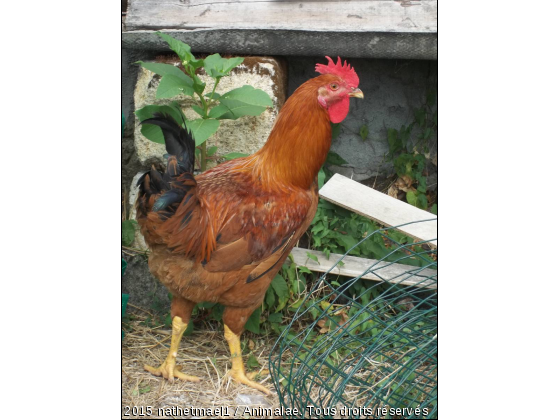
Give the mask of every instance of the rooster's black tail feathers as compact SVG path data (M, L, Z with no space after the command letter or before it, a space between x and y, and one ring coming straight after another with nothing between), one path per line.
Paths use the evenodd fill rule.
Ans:
M179 171L169 175L173 176L185 172L193 173L194 167L194 155L195 143L190 133L176 122L174 118L164 113L154 113L154 117L143 121L142 124L151 124L159 126L162 130L165 142L166 149L169 155L168 163L174 163L170 169L168 164L168 170ZM176 157L175 162L170 162L173 156ZM176 164L177 168L172 167Z
M146 205L149 200L149 196L156 194L161 194L157 199L152 207L151 211L163 211L174 204L180 203L190 188L182 183L174 182L174 178L185 173L192 174L194 167L194 158L195 144L193 139L189 132L177 123L174 118L164 113L154 113L154 117L142 121L142 124L151 124L159 126L162 130L165 142L167 153L167 167L165 173L160 173L153 167L140 178L138 182L141 195L147 200L143 200ZM191 175L192 182L187 183L195 185L194 177Z

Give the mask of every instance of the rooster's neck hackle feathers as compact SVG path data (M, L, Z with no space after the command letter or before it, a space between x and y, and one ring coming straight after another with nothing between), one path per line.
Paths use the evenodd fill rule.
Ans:
M331 144L331 126L327 112L320 105L317 99L317 92L319 87L336 77L332 75L323 75L306 82L295 91L285 104L281 110L267 142L259 152L248 158L247 163L253 167L253 176L256 182L262 183L263 187L272 189L292 186L304 189L310 188L325 160Z

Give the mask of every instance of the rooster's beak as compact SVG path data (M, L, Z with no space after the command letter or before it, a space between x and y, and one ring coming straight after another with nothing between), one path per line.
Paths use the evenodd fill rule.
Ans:
M349 97L361 98L362 99L364 98L364 94L363 93L359 88L354 88L351 92L350 94L349 92Z

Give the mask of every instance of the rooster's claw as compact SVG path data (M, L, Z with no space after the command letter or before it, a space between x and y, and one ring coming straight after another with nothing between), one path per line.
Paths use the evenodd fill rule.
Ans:
M170 383L174 383L174 378L179 378L177 379L193 382L199 382L201 379L195 376L187 375L181 372L181 367L176 367L174 362L169 362L166 360L158 369L148 365L144 365L144 369L149 372L156 376L162 376L167 379Z

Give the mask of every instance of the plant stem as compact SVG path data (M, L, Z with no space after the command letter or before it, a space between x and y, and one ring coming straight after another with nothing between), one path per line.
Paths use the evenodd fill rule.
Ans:
M201 145L201 172L204 172L206 169L206 157L207 153L206 146L206 141L204 141Z
M197 93L203 107L204 116L201 118L206 119L208 118L208 104L201 93Z
M208 105L208 107L214 103L215 101L213 98L215 91L221 79L222 78L218 77L215 82L213 89L210 96L210 101Z
M208 113L210 105L216 102L212 99L218 84L221 78L217 78L213 87L210 97L209 101L207 102L202 94L197 93L203 106L204 115L202 119L208 119ZM201 160L200 164L201 168L201 172L204 172L206 170L207 162L207 155L206 140L200 145L201 149Z

